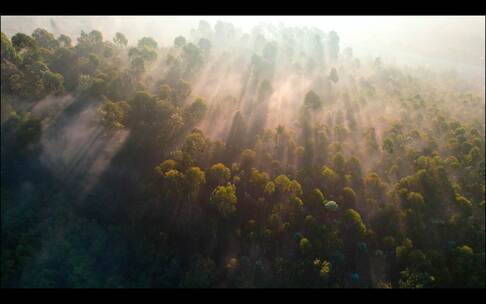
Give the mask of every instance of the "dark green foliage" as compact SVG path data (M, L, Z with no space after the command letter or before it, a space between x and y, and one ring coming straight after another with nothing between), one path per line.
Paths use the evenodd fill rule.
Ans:
M306 95L304 101L304 106L315 111L319 110L322 106L322 102L319 96L313 91L309 91Z
M363 287L421 288L484 287L484 210L485 206L484 125L481 99L473 87L445 74L429 74L425 69L405 70L379 60L358 62L349 48L340 56L339 35L314 29L262 27L242 35L230 23L218 22L214 29L203 20L187 37L178 36L168 45L159 45L154 38L144 37L130 45L124 34L116 33L111 43L100 31L82 32L76 40L62 34L57 38L40 27L31 34L1 35L2 148L1 193L2 228L1 287L94 288L144 288L285 287L316 288Z

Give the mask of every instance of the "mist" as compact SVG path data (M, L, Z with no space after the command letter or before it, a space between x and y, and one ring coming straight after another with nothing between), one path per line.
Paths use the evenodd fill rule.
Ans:
M484 285L484 268L478 267L484 259L485 17L479 16L2 16L2 168L2 229L2 264L9 265L2 276L2 287L218 287L406 288L433 287L476 287Z
M485 21L483 16L97 16L2 16L2 30L9 36L18 32L31 33L36 27L42 27L57 35L63 33L77 38L81 30L88 31L98 29L111 38L117 32L124 32L128 39L133 42L144 36L150 36L163 45L172 43L174 38L179 35L188 36L191 29L196 28L199 20L205 20L213 27L217 21L230 22L247 33L254 27L260 24L313 27L326 31L336 30L342 39L344 47L350 46L356 49L356 55L374 54L384 56L390 54L408 53L412 56L422 56L429 59L434 58L460 64L484 67L484 45L477 42L485 39Z

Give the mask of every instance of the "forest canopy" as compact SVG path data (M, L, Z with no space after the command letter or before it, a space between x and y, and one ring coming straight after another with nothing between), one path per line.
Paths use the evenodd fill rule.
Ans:
M148 35L133 41L120 31L111 36L99 30L79 29L79 36L56 35L43 28L8 36L1 32L1 287L83 288L87 287L122 288L485 288L485 108L484 85L462 79L459 73L396 64L379 57L356 57L336 31L307 27L261 24L246 32L228 22L219 21L212 25L202 19L189 35L177 34L170 43L162 43Z

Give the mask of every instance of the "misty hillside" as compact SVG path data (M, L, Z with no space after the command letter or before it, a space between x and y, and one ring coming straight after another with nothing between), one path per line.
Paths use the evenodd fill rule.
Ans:
M432 64L432 50L415 61L388 60L391 48L378 57L347 46L355 42L343 40L338 31L295 25L260 24L246 30L227 22L198 21L193 28L172 30L174 38L164 44L150 35L146 27L134 22L132 31L141 36L135 40L93 17L92 23L65 27L70 32L63 32L63 19L51 18L48 25L23 33L26 25L9 22L1 37L1 287L232 288L485 288L485 116L484 68L467 61L462 50L457 63L445 66L440 60L452 60L450 53ZM469 50L476 55L484 46L484 38Z

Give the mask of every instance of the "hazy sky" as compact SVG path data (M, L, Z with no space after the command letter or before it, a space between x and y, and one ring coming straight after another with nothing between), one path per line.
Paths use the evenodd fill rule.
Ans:
M17 32L31 33L36 27L43 27L56 34L66 33L74 38L78 36L81 30L100 29L108 38L118 31L125 33L131 42L145 36L151 36L163 44L170 44L178 34L188 35L191 28L196 28L200 19L206 20L213 26L218 20L230 22L248 33L253 26L263 23L272 23L276 25L316 27L326 32L333 30L337 31L341 39L341 47L352 46L355 54L390 57L398 59L406 56L420 60L437 60L455 64L475 65L483 70L485 62L485 16L479 16L64 16L60 17L44 16L4 16L2 20L2 31L9 36Z

